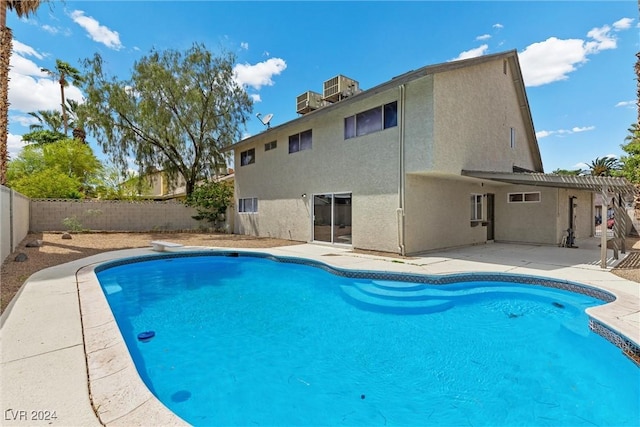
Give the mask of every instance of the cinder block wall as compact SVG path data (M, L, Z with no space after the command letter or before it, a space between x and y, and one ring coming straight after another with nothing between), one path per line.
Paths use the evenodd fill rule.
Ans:
M74 226L82 230L103 231L159 231L192 230L209 227L209 223L205 221L197 221L191 217L198 213L194 208L188 207L179 202L171 201L162 202L144 201L98 201L76 200L44 200L32 199L31 203L30 216L30 232L73 230Z
M2 263L26 236L29 230L29 215L30 201L27 197L4 186L0 186L0 256Z

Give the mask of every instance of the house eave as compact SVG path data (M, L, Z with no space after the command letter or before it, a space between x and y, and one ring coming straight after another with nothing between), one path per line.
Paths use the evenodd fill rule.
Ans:
M584 176L562 175L538 173L518 173L487 171L480 171L462 170L461 174L468 177L512 184L583 190L600 193L605 189L610 192L625 194L634 194L636 190L634 186L624 178L595 176Z

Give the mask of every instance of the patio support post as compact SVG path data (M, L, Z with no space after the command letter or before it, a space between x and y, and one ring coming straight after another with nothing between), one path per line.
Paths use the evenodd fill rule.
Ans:
M600 265L602 269L606 269L607 251L607 221L608 199L608 190L606 185L603 185L601 189L601 193L603 209L603 219L600 224L601 230L601 261Z

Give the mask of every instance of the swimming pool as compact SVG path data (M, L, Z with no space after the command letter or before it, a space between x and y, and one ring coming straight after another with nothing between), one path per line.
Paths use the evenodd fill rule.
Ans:
M174 412L193 425L423 425L427 424L554 425L633 425L638 418L640 371L620 350L589 329L584 309L611 299L605 292L589 289L590 296L547 287L552 286L585 291L578 285L531 277L483 274L437 277L437 285L428 285L435 278L368 272L346 272L325 267L318 269L301 259L268 259L263 256L205 256L196 253L178 257L155 256L152 261L126 260L101 266L95 270L142 379L156 396ZM147 342L138 341L138 333L154 331L156 336Z

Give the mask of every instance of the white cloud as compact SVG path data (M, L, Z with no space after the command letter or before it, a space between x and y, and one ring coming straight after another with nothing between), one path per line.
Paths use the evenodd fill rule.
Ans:
M488 34L484 34L480 36L477 36L475 40L481 41L483 40L487 40L491 38L492 36Z
M617 38L612 33L612 28L608 25L591 29L587 34L587 40L579 39L559 39L555 37L551 37L544 41L531 44L518 54L526 86L538 86L568 79L569 74L588 61L588 56L604 50L617 48ZM617 31L628 28L631 24L631 20L624 18L613 24Z
M16 53L22 55L34 56L39 59L43 59L44 57L34 49L31 47L22 43L17 40L13 39L12 44L13 53Z
M614 106L617 107L624 107L635 108L638 101L632 100L628 101L623 101L619 102Z
M583 162L579 162L571 167L571 170L581 169L582 170L589 169L589 165L588 164Z
M41 28L45 31L49 33L54 35L58 33L59 31L58 29L49 25L43 25Z
M497 29L501 29L505 27L502 24L498 23L494 24L492 27Z
M49 77L47 73L41 71L41 66L22 55L34 56L38 59L44 58L30 47L14 40L14 47L18 45L10 59L9 84L9 94L10 110L26 113L41 110L51 110L58 109L60 105L60 87L58 82ZM65 97L79 101L83 100L83 95L77 87L71 85L65 88Z
M618 159L618 155L614 154L608 154L603 157L608 158Z
M120 50L123 46L120 40L119 33L108 28L102 25L95 19L84 15L84 11L78 10L74 10L70 15L74 22L76 23L86 30L90 38L95 41L103 44L109 48L116 50Z
M588 54L597 53L603 50L614 49L617 47L617 40L615 36L611 35L611 27L607 25L599 28L594 28L587 33L587 36L593 39L593 41L589 41L585 43L586 50Z
M451 61L453 61L471 58L472 58L484 55L488 49L488 44L484 44L480 46L480 47L466 51L463 52L458 55L458 57L452 59Z
M248 50L249 48L249 43L247 42L241 42L240 47L242 48L240 49Z
M258 94L251 94L250 96L254 103L260 102L262 101L260 95Z
M544 130L536 132L537 139L541 139L550 136L554 135L559 136L563 136L583 132L595 130L595 126L588 126L584 127L574 127L570 130L565 129L553 130Z
M9 133L7 139L7 150L11 159L15 159L24 146L28 145L22 141L22 136Z
M613 23L613 28L617 31L625 30L631 28L633 20L635 19L627 18L623 18Z
M594 130L595 128L595 126L589 126L585 127L573 127L571 130L572 133L576 133Z
M271 58L263 62L260 62L254 65L246 64L237 64L234 68L234 73L237 83L243 86L248 85L259 91L262 86L272 86L274 83L272 79L273 76L281 74L287 67L286 62L280 58Z
M34 117L30 115L24 115L20 114L22 115L14 115L9 117L9 121L12 122L16 122L20 124L21 126L25 127L29 127L30 125L38 123L38 120Z

